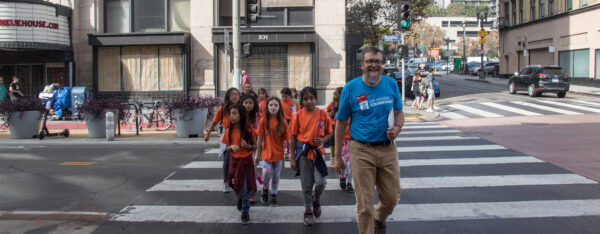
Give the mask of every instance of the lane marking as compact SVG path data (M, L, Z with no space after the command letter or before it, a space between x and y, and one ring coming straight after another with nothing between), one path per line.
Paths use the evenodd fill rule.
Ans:
M534 108L558 113L563 114L569 115L582 114L582 113L565 110L555 108L547 106L530 103L521 101L513 101L510 103L513 103L519 105L526 106Z
M452 203L426 204L398 204L394 209L393 213L388 217L388 221L429 221L452 220L495 219L533 218L556 217L600 216L600 199L589 199L587 200L549 200L505 202ZM239 214L234 205L229 206L127 206L121 213L114 216L111 221L132 222L181 222L204 223L239 223ZM283 206L275 207L253 206L250 212L252 223L299 223L303 221L304 206ZM323 212L318 223L331 223L356 222L356 205L343 205L341 206L323 206Z
M449 130L435 130L417 131L401 131L400 135L413 134L431 134L448 133L457 133L461 132L459 130L451 129Z
M477 115L485 117L503 117L505 116L501 115L485 111L470 107L465 105L457 104L453 104L448 106L459 110L464 111Z
M481 165L500 164L523 163L544 163L544 161L528 156L510 156L508 157L496 157L474 158L462 158L440 159L421 159L399 160L398 159L400 167L427 166L457 165ZM218 169L222 168L222 161L193 161L181 167L185 169L210 169L208 168ZM326 166L331 167L330 161L326 161ZM165 179L167 179L172 176L170 176Z
M403 126L402 129L427 129L436 128L445 129L449 129L448 127L440 125L434 125L422 126L416 125L418 126Z
M496 103L490 102L480 103L483 105L484 105L502 110L519 114L527 116L541 115L543 114L539 113L528 111L521 109Z
M400 137L396 139L397 143L399 141L425 141L444 140L458 140L477 139L481 139L477 137L473 137L453 136L429 136L427 137Z
M579 103L586 104L594 106L600 106L600 103L586 101L581 100L575 101L573 101Z
M566 107L569 108L581 110L597 113L600 113L600 109L596 108L587 107L564 103L553 101L538 100L538 102L549 104Z
M546 174L542 175L514 175L492 176L476 176L434 177L400 178L401 184L403 189L420 189L443 188L480 187L522 186L525 185L548 185L571 184L596 184L597 182L575 174ZM222 191L223 187L223 179L200 180L194 179L188 180L166 180L146 190L147 192L160 191L214 191L212 192ZM302 191L300 179L281 179L279 185L279 191ZM325 190L340 190L340 186L336 186L340 179L327 179L327 185Z
M440 115L449 119L455 120L456 119L466 119L469 117L453 112L442 112L444 113L440 113Z
M66 166L89 166L97 164L97 162L62 162L64 163L60 163L59 165Z

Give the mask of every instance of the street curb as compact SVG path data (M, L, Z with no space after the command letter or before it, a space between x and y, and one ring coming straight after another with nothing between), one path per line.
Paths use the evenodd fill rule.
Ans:
M5 145L72 145L195 145L202 146L207 148L211 147L219 147L219 143L215 141L204 142L203 140L140 140L120 140L116 139L115 141L95 140L88 139L90 140L51 140L47 141L33 140L18 140L4 141L0 143L0 146Z
M486 80L472 79L467 78L467 79L464 80L471 81L479 82L486 83L490 83L490 81Z
M587 96L596 97L600 97L600 94L584 93L582 92L568 91L568 93L571 93L579 95Z

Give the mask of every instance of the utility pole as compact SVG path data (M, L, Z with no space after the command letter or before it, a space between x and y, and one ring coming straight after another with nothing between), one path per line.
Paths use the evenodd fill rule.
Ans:
M480 38L481 49L481 53L480 51L481 57L481 61L479 73L479 79L481 80L485 80L484 65L484 49L485 35L483 35L481 40ZM482 13L479 8L476 10L477 18L480 24L481 30L480 32L485 33L484 26L484 25L487 20L488 8L486 7Z
M240 27L240 0L232 0L233 10L232 9L233 23L233 39L234 61L233 87L241 91L241 60Z
M446 53L448 54L447 59L447 63L445 64L449 65L450 63L449 64L450 56L450 52L449 54L450 50L449 47L451 42L455 42L455 40L451 40L448 36L445 40L447 44L447 49ZM449 74L449 70L447 66L446 68L447 74Z
M401 65L402 69L401 68L402 76L402 82L401 101L404 105L405 97L405 79L406 81L405 74L405 64L404 59L401 55L400 57L401 61ZM404 36L405 36L405 32L402 32L401 42L403 47L405 45Z
M464 75L465 74L466 60L466 29L465 31L466 23L466 17L463 22L463 57L461 66L462 68L462 72L460 72Z

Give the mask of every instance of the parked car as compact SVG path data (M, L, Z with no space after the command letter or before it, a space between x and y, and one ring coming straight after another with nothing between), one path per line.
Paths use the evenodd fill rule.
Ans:
M477 63L477 66L473 66L470 70L470 74L473 75L479 76L479 73L481 69L481 67L480 63ZM495 61L488 61L483 63L484 70L485 72L485 67L492 64L499 63Z
M399 69L394 65L387 65L383 67L384 70L383 74L385 75L392 76L390 75L394 72L399 72Z
M517 91L526 90L531 97L538 96L545 92L556 93L559 98L564 98L570 87L569 76L562 69L561 67L553 65L551 66L532 65L525 67L521 72L513 74L515 75L509 79L508 86L510 94L515 94Z
M476 62L470 62L468 63L463 65L463 73L466 74L473 75L472 70L473 68L481 66L480 65L480 63Z
M494 77L496 77L499 73L499 62L491 61L493 62L488 62L484 64L484 71L486 75L490 74Z
M404 93L405 97L410 97L412 96L411 87L413 78L413 74L415 74L407 70L405 70L405 90L402 92L402 72L398 71L399 72L393 72L390 76L395 79L399 89L402 94L403 93Z

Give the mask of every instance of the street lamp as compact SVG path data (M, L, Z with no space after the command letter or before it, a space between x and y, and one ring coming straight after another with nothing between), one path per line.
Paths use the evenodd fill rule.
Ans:
M478 7L476 10L476 15L478 22L479 23L481 27L481 31L484 31L484 25L487 21L487 17L489 9L486 7L485 9L484 7L483 13ZM485 79L485 73L483 72L484 56L484 43L481 43L480 41L481 47L481 62L480 66L479 75L480 79Z

